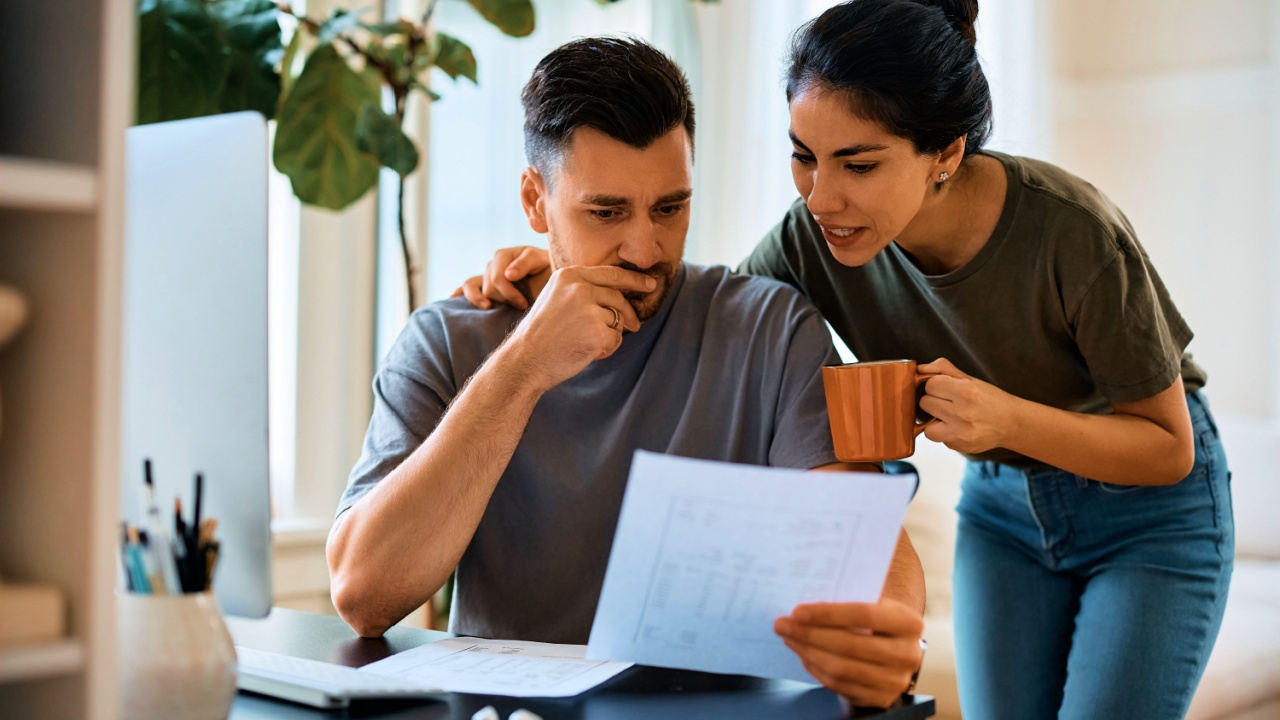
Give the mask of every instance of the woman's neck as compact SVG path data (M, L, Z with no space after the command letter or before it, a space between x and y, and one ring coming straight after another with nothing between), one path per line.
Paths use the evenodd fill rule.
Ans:
M927 198L916 216L896 240L897 244L913 258L921 271L931 275L940 275L952 272L962 267L975 257L988 242L1000 218L1007 190L1007 178L1003 165L998 159L984 155L974 155L964 160L955 176Z

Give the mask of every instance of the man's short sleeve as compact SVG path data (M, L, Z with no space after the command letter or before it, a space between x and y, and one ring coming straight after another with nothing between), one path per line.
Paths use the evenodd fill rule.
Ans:
M1114 257L1103 267L1085 290L1077 312L1072 320L1076 341L1100 393L1113 402L1132 402L1152 397L1172 386L1180 374L1182 354L1193 334L1174 305L1165 287L1140 246L1130 235L1120 232Z
M405 460L435 428L455 392L447 358L444 354L443 329L438 317L428 311L419 311L397 340L373 381L373 409L360 457L352 471L336 513L341 515Z
M808 469L836 462L821 373L821 366L840 363L840 359L834 348L828 328L817 311L810 306L801 317L787 347L773 440L769 453L769 464L773 466Z

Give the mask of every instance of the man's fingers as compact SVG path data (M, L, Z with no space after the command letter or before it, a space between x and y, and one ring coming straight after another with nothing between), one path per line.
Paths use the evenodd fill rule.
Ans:
M873 664L899 668L913 668L919 665L920 653L918 643L907 640L904 636L862 635L856 634L847 629L830 628L825 626L805 625L784 620L779 623L779 634L789 643L823 650L845 658L857 659Z
M800 656L804 668L826 687L846 698L852 705L862 707L887 707L897 700L900 694L860 678L851 678L839 677L829 672L817 663Z
M640 272L629 270L614 266L584 266L574 268L579 278L594 285L623 291L644 292L650 292L656 288L657 282L650 276Z
M622 319L619 329L624 327L632 332L637 332L640 328L641 324L632 306L619 291L602 287L597 287L594 292L593 297L596 303L607 308L611 307L617 309ZM613 316L610 312L610 322Z
M545 250L530 246L525 246L520 248L512 248L519 251L506 267L503 274L506 279L512 281L517 281L542 272L550 268L549 255Z
M877 603L812 603L799 605L793 611L791 619L802 624L825 626L837 628L867 628L878 634L899 636L904 635L918 637L923 630L923 621L920 615L904 604L889 600L883 600Z

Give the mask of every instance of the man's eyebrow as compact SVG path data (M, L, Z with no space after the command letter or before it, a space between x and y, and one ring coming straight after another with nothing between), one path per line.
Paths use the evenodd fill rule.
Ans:
M692 195L692 190L687 188L666 194L658 199L653 205L658 206L672 204L683 202L690 199Z
M601 195L590 195L582 198L582 203L591 205L612 207L621 206L628 206L631 204L629 199L621 196Z
M832 153L832 157L847 157L869 152L884 150L889 146L869 144L864 143L842 148ZM812 155L814 153L798 139L794 132L789 130L788 134L792 142L799 148Z

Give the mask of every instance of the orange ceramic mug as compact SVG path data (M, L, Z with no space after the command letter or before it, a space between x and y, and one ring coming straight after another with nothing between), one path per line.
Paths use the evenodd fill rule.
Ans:
M916 391L919 384L936 375L918 373L916 360L889 360L823 367L822 372L836 457L843 462L874 462L906 458L914 453L915 438L937 419L921 424L916 423Z

